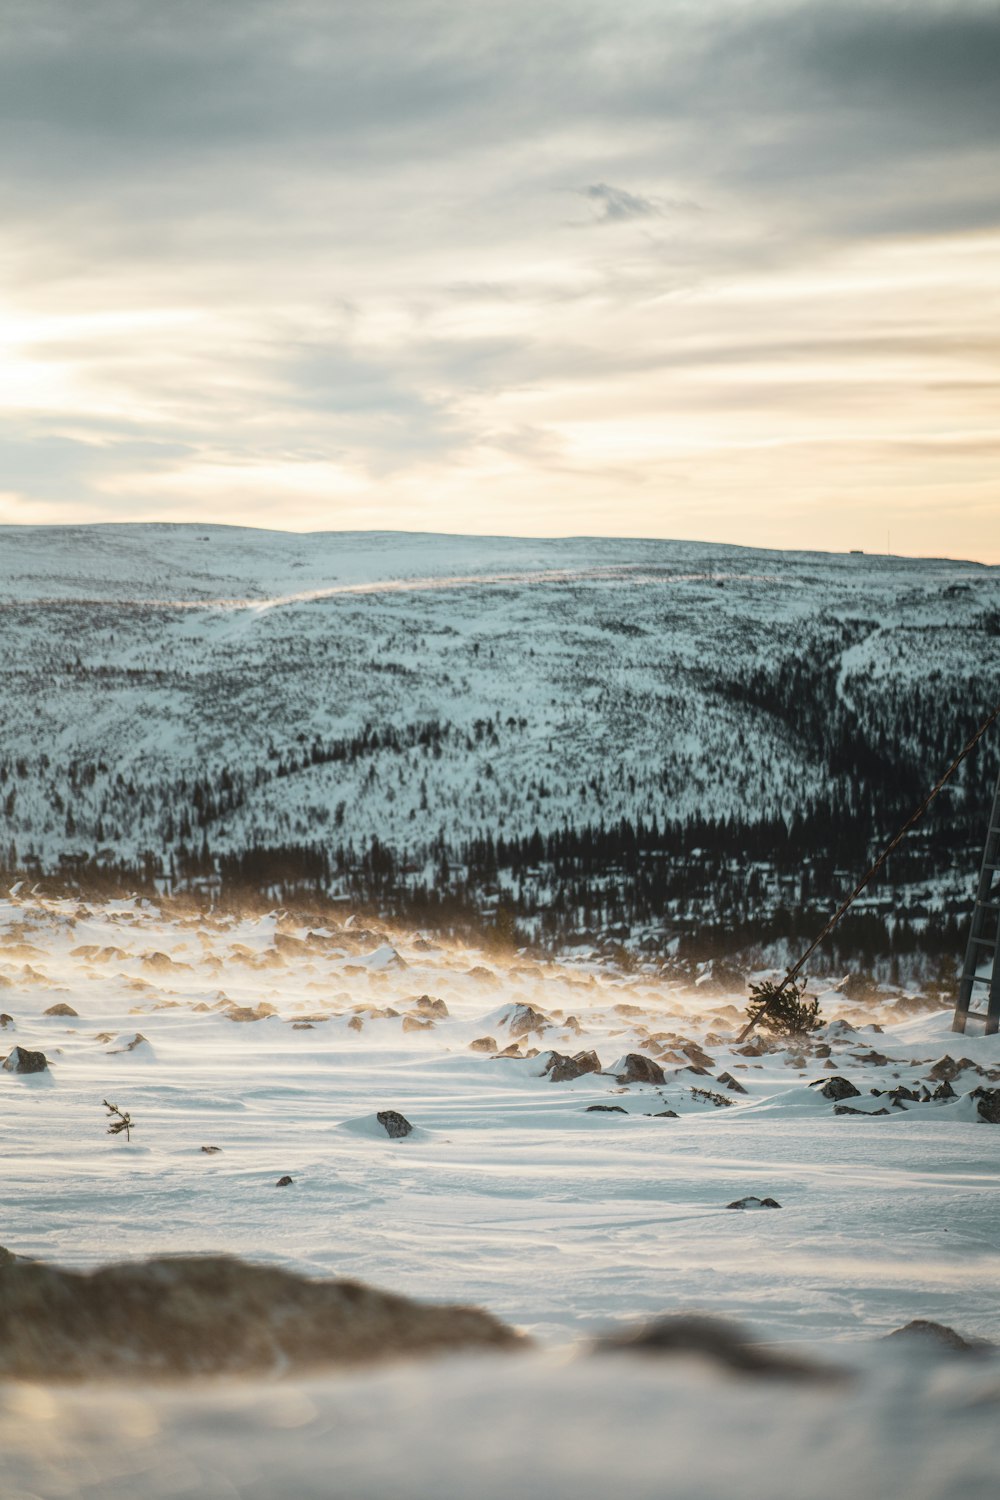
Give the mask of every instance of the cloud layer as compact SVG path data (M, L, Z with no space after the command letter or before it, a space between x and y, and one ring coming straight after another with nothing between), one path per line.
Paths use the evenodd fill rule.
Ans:
M1000 243L1000 14L993 5L665 3L383 0L361 3L105 0L0 0L0 185L3 191L0 521L206 517L265 525L676 535L793 546L881 546L1000 559L993 474L1000 437L995 310Z

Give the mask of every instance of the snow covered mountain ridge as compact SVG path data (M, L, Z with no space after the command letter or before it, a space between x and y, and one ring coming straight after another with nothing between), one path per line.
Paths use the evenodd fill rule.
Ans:
M164 879L238 879L264 885L303 879L356 900L493 915L499 906L536 938L613 929L623 940L661 943L711 929L723 946L782 938L782 914L819 904L906 813L1000 696L1000 569L958 561L772 552L704 544L588 538L551 540L372 533L286 534L206 525L0 528L0 865L31 872L118 864ZM996 747L987 744L889 877L914 931L960 916L982 832L985 790L996 773Z

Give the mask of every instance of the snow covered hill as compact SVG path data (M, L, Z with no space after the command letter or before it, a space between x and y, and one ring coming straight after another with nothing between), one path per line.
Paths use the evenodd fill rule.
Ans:
M955 561L780 553L686 543L584 539L550 541L368 533L301 535L207 526L0 528L0 864L35 872L119 864L162 879L226 878L271 886L292 876L391 908L452 898L462 911L492 914L502 905L534 937L603 929L653 942L711 928L737 946L761 918L781 938L782 912L821 904L910 807L1000 695L1000 569ZM962 914L994 764L987 748L892 878L917 934L928 915Z

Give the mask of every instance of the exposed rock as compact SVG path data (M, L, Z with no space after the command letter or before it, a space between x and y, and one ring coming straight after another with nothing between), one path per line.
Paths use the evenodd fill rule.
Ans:
M0 1030L5 1030L9 1028L14 1028L14 1022L12 1016L7 1013L0 1013Z
M215 1145L203 1145L200 1149L202 1153L209 1154L219 1154L222 1149Z
M467 971L469 977L473 978L483 983L491 984L495 985L499 982L495 973L484 966L478 965Z
M710 1318L682 1315L662 1318L629 1331L608 1335L596 1342L594 1348L596 1353L631 1353L649 1356L702 1356L735 1373L752 1376L820 1381L841 1381L844 1377L842 1370L817 1364L794 1355L756 1344L748 1333L738 1325Z
M554 1051L549 1054L549 1060L542 1072L548 1076L551 1082L559 1082L570 1081L584 1075L601 1071L600 1060L594 1051L583 1051L571 1057Z
M649 1057L639 1053L629 1053L623 1058L616 1074L619 1083L645 1083L662 1084L666 1082L663 1069Z
M858 1036L857 1029L844 1019L835 1019L827 1024L823 1029L824 1037L830 1041L844 1041L852 1039Z
M521 1050L519 1043L511 1043L505 1048L496 1053L497 1058L521 1058L525 1055Z
M684 1055L695 1067L706 1071L712 1069L716 1064L714 1059L695 1043L685 1043L681 1049Z
M584 1073L598 1073L602 1072L602 1066L596 1051L587 1048L573 1055L574 1062L578 1064Z
M439 1018L445 1018L449 1016L449 1011L445 1001L439 998L434 998L424 993L414 1002L417 1009Z
M532 1031L541 1031L550 1024L547 1017L529 1004L518 1003L506 1008L497 1024L506 1025L512 1036L525 1035Z
M970 1096L977 1101L977 1112L980 1119L988 1123L1000 1124L1000 1088L988 1089L981 1087L972 1090Z
M949 1081L945 1080L939 1084L937 1088L930 1093L929 1097L935 1101L944 1101L956 1098L957 1094Z
M475 1039L469 1044L469 1050L488 1053L495 1053L497 1050L497 1043L493 1038L488 1036Z
M119 1379L298 1370L473 1347L515 1348L527 1342L490 1315L474 1308L428 1306L351 1281L313 1281L274 1266L257 1266L224 1256L166 1258L106 1267L89 1274L65 1271L22 1259L0 1260L0 1376L25 1380Z
M158 972L167 972L175 967L173 960L166 953L156 951L143 956L141 960L145 968Z
M46 1009L43 1013L44 1016L55 1017L79 1018L79 1013L70 1005L64 1002L59 1002Z
M726 1205L728 1209L744 1210L767 1209L779 1209L783 1206L771 1197L761 1198L751 1195L732 1202Z
M970 1069L980 1071L975 1063L967 1058L962 1058L956 1062L950 1055L946 1054L932 1066L927 1076L934 1081L952 1081L963 1071Z
M347 1024L349 1029L358 1032L363 1031L363 1018L359 1015L353 1015L349 1020Z
M256 1008L245 1006L230 1005L223 1010L227 1019L236 1022L255 1022L276 1014L276 1008L266 1002L260 1002Z
M404 1033L434 1029L434 1021L429 1018L424 1019L416 1016L404 1016L402 1024L402 1029Z
M919 1319L910 1322L886 1335L885 1340L902 1340L919 1344L931 1350L978 1354L989 1352L993 1347L988 1341L967 1339L949 1326L930 1320Z
M395 1139L404 1138L412 1132L413 1126L403 1115L394 1110L386 1110L377 1112L377 1120L383 1127L390 1138Z
M278 1179L275 1185L279 1187L285 1187L293 1184L293 1178L289 1175L284 1175Z
M148 1045L148 1039L141 1033L137 1032L129 1039L119 1038L124 1044L112 1050L108 1055L119 1055L123 1053L134 1051L144 1044Z
M678 1114L670 1109L658 1112L650 1113L646 1116L652 1118L663 1118L676 1119L680 1118Z
M834 1105L834 1114L839 1115L861 1116L871 1118L890 1115L890 1111L883 1107L876 1110L868 1110L857 1108L843 1103L839 1103Z
M306 1022L298 1021L292 1023L292 1029L298 1030L315 1029L313 1022Z
M808 1087L818 1089L819 1093L828 1100L835 1102L854 1097L859 1097L861 1092L856 1086L843 1076L838 1075L825 1080L814 1080Z
M743 1046L735 1049L738 1054L743 1056L756 1058L765 1054L769 1050L758 1037Z
M16 1074L30 1074L42 1072L48 1070L48 1060L42 1051L31 1050L16 1046L7 1057L2 1065L4 1070Z
M746 1089L729 1071L725 1071L715 1080L719 1083L722 1084L731 1091L742 1094L748 1094Z
M618 1003L613 1006L613 1010L617 1015L625 1017L633 1017L642 1015L643 1011L641 1007L630 1003Z
M628 1114L627 1110L621 1106L608 1105L602 1104L593 1104L586 1107L585 1112L615 1113Z

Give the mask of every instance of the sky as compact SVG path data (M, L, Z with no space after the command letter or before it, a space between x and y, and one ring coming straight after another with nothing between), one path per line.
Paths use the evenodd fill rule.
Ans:
M639 536L1000 560L1000 6L981 2L671 0L0 0L0 523L205 520L304 530L377 528L494 534Z

